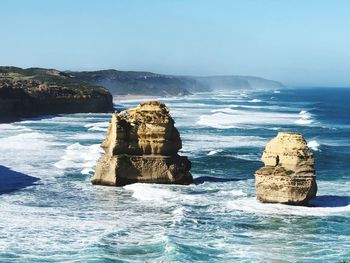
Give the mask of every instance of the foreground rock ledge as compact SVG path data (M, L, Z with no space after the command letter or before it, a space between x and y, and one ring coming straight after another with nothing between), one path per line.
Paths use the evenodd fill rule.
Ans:
M277 136L268 143L262 156L262 160L266 166L256 171L255 178L256 194L259 201L266 203L281 203L299 205L305 205L312 198L316 196L317 189L316 178L314 167L314 159L312 154L309 149L305 140L301 134L289 132L279 132Z
M177 184L189 184L193 182L193 178L189 171L191 167L191 164L187 157L179 156L178 152L182 145L179 133L174 125L174 121L171 117L167 107L162 103L155 101L149 101L141 104L134 108L112 115L112 119L109 126L107 138L103 142L101 146L104 149L105 153L98 161L92 183L104 185L119 186L137 182L150 183Z

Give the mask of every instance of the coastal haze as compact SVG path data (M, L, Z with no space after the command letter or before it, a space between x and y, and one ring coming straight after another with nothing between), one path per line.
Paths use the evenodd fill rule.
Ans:
M350 103L350 40L348 36L350 3L346 1L275 1L271 0L169 1L71 1L49 2L41 0L21 1L4 0L1 4L0 28L2 36L0 53L0 262L317 262L337 262L350 260ZM296 187L289 191L285 180L292 174L296 179ZM294 170L283 171L282 163L290 165ZM284 138L277 143L271 148L273 138ZM312 189L307 193L307 180L312 181ZM292 137L298 138L299 149L293 144ZM269 162L276 162L272 174ZM299 198L291 202L292 193Z
M350 3L345 0L331 1L303 0L289 1L257 0L247 1L243 0L197 1L188 2L183 0L167 1L158 0L146 1L68 1L47 3L43 0L21 1L3 0L1 6L0 29L3 36L0 51L1 65L10 65L24 68L37 67L76 71L110 69L141 71L148 71L162 74L202 76L219 75L237 75L258 76L282 82L289 86L332 86L343 87L350 85L350 61L348 29L350 25L348 14Z

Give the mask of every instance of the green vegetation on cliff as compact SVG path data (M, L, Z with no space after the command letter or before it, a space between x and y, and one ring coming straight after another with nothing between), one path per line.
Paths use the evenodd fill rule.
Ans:
M52 70L35 68L23 69L15 67L0 67L0 118L3 120L9 120L21 117L28 117L52 114L83 112L104 112L113 111L112 96L108 90L102 87L92 85L77 79L70 75L56 70Z

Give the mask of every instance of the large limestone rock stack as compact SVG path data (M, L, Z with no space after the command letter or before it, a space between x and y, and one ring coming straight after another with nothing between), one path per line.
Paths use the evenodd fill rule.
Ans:
M317 188L316 181L316 177L314 169L314 159L312 154L309 150L306 142L301 134L289 132L279 132L277 136L268 143L262 156L262 160L265 166L256 171L255 178L256 194L258 199L262 202L270 203L303 204L307 204L308 200L316 196Z
M143 103L134 108L113 115L110 123L107 137L101 145L105 152L98 162L96 168L95 174L92 180L93 184L111 185L120 186L136 182L155 183L162 183L187 184L192 183L193 179L190 173L191 164L187 157L179 156L178 151L182 146L180 136L178 131L174 125L174 121L170 115L167 107L162 103L155 101Z

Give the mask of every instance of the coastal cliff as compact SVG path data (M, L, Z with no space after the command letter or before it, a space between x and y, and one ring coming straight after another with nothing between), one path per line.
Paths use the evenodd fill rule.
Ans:
M42 111L46 114L50 114L48 110L54 113L60 112L65 109L69 112L77 112L76 108L83 111L100 111L100 105L102 93L110 93L114 95L160 96L162 97L191 95L193 93L220 90L251 89L276 89L283 88L283 84L279 82L258 77L229 75L230 76L186 76L168 75L149 72L135 71L122 71L113 69L92 71L59 71L54 69L36 68L31 68L23 69L18 67L0 66L0 87L4 85L24 88L24 94L29 90L24 87L29 87L43 85L47 85L52 91L40 95L46 96L49 93L58 99L58 95L71 93L72 96L65 96L65 99L54 100L46 104L42 101L37 101L33 102L24 98L25 94L21 96L21 100L15 100L0 94L0 98L3 105L0 109L0 113L12 109L17 109L19 104L31 105L36 104L45 104L38 107L35 111ZM63 101L68 97L76 102L78 106L74 106L70 101L64 104ZM31 106L21 111L30 114L31 108L37 106ZM86 100L89 96L96 99L90 103ZM88 89L96 91L99 95L87 92ZM36 98L35 93L31 98ZM16 115L24 115L17 112ZM39 115L34 113L28 115ZM74 100L78 96L79 100Z
M305 204L312 198L316 196L317 189L313 155L310 151L305 140L301 134L289 132L279 132L277 136L268 143L262 156L262 160L265 166L256 171L255 178L256 193L257 197L261 202L270 203Z
M78 81L68 74L56 70L34 69L24 69L12 67L0 67L0 120L9 120L21 117L31 117L52 114L68 113L89 112L107 112L113 110L112 96L107 89Z
M109 127L107 137L101 145L105 152L98 162L92 183L96 184L122 186L128 184L138 182L150 183L179 184L188 184L192 183L193 179L190 173L191 164L187 157L179 156L178 151L182 146L179 132L174 125L174 121L170 115L167 107L162 103L155 101L143 103L134 108L113 115Z

